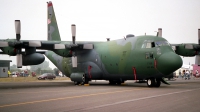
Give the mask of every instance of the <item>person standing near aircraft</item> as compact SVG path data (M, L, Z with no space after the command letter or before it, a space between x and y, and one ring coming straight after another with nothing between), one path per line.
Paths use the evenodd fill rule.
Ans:
M184 78L185 74L185 70L183 70L182 73L182 80Z
M179 78L181 78L181 70L179 70Z
M199 78L199 73L197 69L196 72L196 78Z
M188 79L189 81L189 73L190 75L189 70L186 70L185 76L185 80Z

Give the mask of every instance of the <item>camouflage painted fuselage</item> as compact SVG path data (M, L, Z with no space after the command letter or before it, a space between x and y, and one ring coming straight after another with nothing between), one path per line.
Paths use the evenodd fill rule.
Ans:
M93 49L88 50L79 48L73 49L49 49L45 54L59 69L62 73L71 78L72 74L76 77L76 73L81 73L85 74L85 78L90 79L88 80L95 79L118 80L130 80L141 79L156 78L160 78L171 73L182 66L182 59L173 51L171 47L165 39L161 37L153 36L148 36L144 35L146 36L130 37L129 38L103 42L76 42L77 45L84 44L93 44ZM65 42L61 40L57 24L52 2L48 2L48 41L55 41L59 43L59 44L72 45L72 41ZM73 53L77 58L77 67L72 67L73 61L70 53Z
M107 80L111 79L118 80L136 80L151 78L160 78L173 72L182 66L182 59L176 54L168 43L164 38L155 36L140 36L136 37L132 37L128 38L104 42L83 42L86 43L91 43L94 45L94 49L90 50L76 49L73 51L77 57L77 61L78 67L72 67L72 57L62 57L58 55L52 51L47 51L45 55L54 63L54 65L58 67L60 71L68 77L73 73L77 73L81 72L86 74L86 78L93 79L102 79ZM61 42L66 44L70 44L70 42ZM76 43L82 43L81 41Z

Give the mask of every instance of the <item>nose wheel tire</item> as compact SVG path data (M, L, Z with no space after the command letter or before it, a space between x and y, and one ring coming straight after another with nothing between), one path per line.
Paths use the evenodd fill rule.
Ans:
M151 79L147 79L147 86L149 87L153 87L155 84L155 79L153 78L149 78Z
M149 79L147 79L147 86L150 87L160 87L161 81L159 79L151 78Z

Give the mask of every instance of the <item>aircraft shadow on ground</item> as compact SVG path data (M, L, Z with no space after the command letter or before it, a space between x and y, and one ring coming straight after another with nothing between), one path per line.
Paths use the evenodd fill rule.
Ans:
M7 89L24 88L38 88L49 87L47 88L54 87L73 87L78 86L73 84L75 83L71 82L23 82L21 83L0 83L0 89ZM110 85L109 82L106 81L102 82L97 82L93 81L89 83L89 88L90 86L93 87L103 86L106 87L137 87L148 88L146 82L128 82L124 84L120 85L116 84L117 85ZM178 87L180 88L183 87L178 85L193 84L198 84L200 83L199 81L197 82L189 82L185 81L183 82L173 82L175 81L171 82L170 80L171 85L166 85L162 83L160 87L158 88L176 88ZM80 87L85 85L77 85L80 86Z

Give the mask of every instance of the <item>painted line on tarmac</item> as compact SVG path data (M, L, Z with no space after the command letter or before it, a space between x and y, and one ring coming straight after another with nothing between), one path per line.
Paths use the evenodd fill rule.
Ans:
M122 91L107 92L102 93L90 94L83 95L77 96L66 97L60 98L51 99L43 100L34 101L19 103L5 105L1 105L0 108L8 107L15 106L23 105L30 104L38 103L45 102L55 101L59 100L72 99L86 97L92 96L103 95L111 94L120 93L133 91L138 90L142 90L149 89L151 88L143 88L139 89L130 89Z
M22 92L8 93L0 93L1 94L9 95L16 94L32 94L39 93L43 93L48 92L46 93L53 92L75 92L76 90L71 91L65 90L63 91L47 91L33 92Z
M200 90L200 88L195 89L187 90L183 91L173 92L164 94L151 96L139 98L135 99L122 101L113 103L106 104L92 107L83 109L81 110L90 110L100 108L111 106L116 105L127 103L131 102L135 102L136 101L149 99L159 97L171 95L175 94L179 94L188 92Z
M46 91L32 92L21 92L9 93L5 92L7 93L0 93L1 96L1 94L5 95L9 95L22 94L31 94L40 93L44 93L48 92L46 93L53 92L57 93L64 92L75 92L80 90L64 90L62 91ZM112 89L92 89L95 90L110 90ZM113 89L111 90L115 90L120 88L111 88Z

